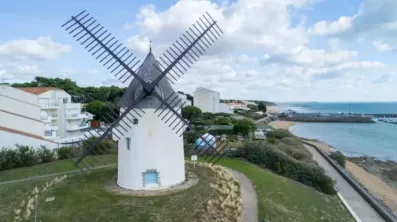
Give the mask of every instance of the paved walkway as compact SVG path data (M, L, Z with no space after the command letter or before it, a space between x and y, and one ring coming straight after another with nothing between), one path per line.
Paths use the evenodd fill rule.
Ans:
M0 182L0 185L10 184L15 183L27 181L34 180L51 177L68 174L78 173L82 173L81 172L80 170L73 170L71 171L67 171L56 173L49 174L38 176L30 177L21 179L13 180L8 181ZM89 168L89 170L91 170L105 168L113 166L115 166L115 164L107 164L109 165L105 165L96 167Z
M369 203L349 184L334 168L316 149L310 146L306 145L304 146L313 154L313 158L319 165L323 167L327 175L337 182L337 186L340 194L343 196L346 201L362 222L381 222L385 221Z
M239 172L233 171L233 174L238 181L239 181L241 190L242 192L243 205L242 214L242 222L258 222L258 209L256 193L249 179L243 174Z

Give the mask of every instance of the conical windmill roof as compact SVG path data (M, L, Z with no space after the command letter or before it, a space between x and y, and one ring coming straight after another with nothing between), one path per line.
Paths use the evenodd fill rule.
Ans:
M161 69L155 57L152 52L149 52L137 73L144 81L149 82L153 82L157 77L161 75ZM142 86L135 77L131 82L127 90L120 100L121 107L127 107L138 98L139 98L141 94L146 94ZM164 100L168 98L171 94L175 92L166 77L159 81L159 82L155 88L155 90ZM153 96L148 96L138 104L138 107L143 108L153 108L157 109L161 104L159 100ZM180 98L176 98L170 105L175 106L179 99ZM171 99L166 102L169 102L173 99ZM177 95L176 93L172 98Z

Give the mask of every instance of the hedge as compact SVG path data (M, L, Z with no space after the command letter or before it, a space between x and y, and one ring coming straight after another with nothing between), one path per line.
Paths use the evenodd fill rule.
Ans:
M329 157L336 161L338 164L344 168L345 168L346 157L340 152L338 151L336 152L334 152L329 155Z
M43 146L38 149L34 149L27 146L23 146L16 144L17 149L2 148L0 151L0 170L5 170L15 168L23 167L32 166L37 164L50 162L54 160L54 152L50 150Z
M335 194L334 183L331 178L325 175L323 168L311 163L300 161L288 155L274 146L268 143L258 142L251 142L246 144L241 148L233 152L232 156L246 159L250 162L267 168L281 175L292 179L301 183L312 187L326 194Z

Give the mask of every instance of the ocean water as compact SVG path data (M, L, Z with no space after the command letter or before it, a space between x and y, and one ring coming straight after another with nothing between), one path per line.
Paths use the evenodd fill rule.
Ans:
M367 155L376 157L383 160L392 160L397 161L397 124L378 122L373 124L336 123L298 123L290 128L290 131L297 136L308 138L317 139L330 145L349 156L358 156ZM303 103L299 104L283 104L280 109L292 109L301 112L318 112L327 113L350 112L350 105L346 103ZM352 103L352 112L357 113L397 113L397 103Z
M280 104L279 106L282 111L289 109L294 110L298 112L313 112L332 113L336 113L341 112L348 113L351 111L352 113L377 114L386 114L397 113L397 102L385 102L363 103L354 102L352 103L330 103L309 102L305 103L292 103Z

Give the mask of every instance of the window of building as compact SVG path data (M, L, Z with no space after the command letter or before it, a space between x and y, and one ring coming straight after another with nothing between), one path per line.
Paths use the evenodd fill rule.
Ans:
M144 176L145 182L144 180L145 186L148 185L158 185L158 174L156 170L147 170L145 174L145 178Z
M126 138L126 146L127 150L130 150L131 146L130 148L131 144L131 138L127 137Z

